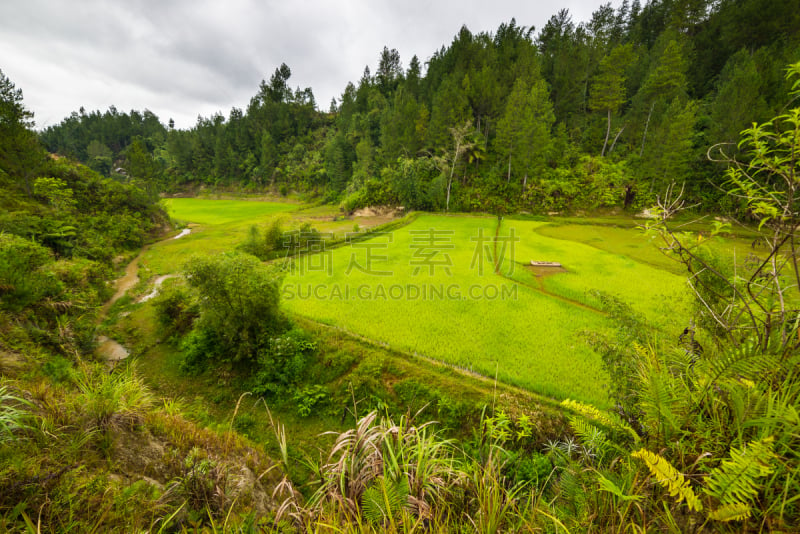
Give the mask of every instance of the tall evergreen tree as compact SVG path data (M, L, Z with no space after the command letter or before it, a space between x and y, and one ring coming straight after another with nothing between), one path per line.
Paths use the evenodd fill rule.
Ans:
M645 177L649 177L649 190L651 194L662 191L671 183L681 183L688 179L694 155L693 145L694 129L697 117L698 105L696 101L690 101L686 102L676 97L670 104L661 122L653 131L652 140L642 158L642 165Z
M390 50L385 45L380 56L378 67L375 78L378 87L386 98L395 90L403 75L403 70L399 53L395 48Z
M472 122L472 115L467 97L460 83L452 77L447 77L435 93L431 115L431 119L428 134L428 145L434 149L449 146L452 138L450 129L465 122Z
M651 67L642 85L634 98L632 113L639 125L641 134L640 155L644 152L648 134L651 124L658 121L672 101L676 98L686 99L688 86L686 74L688 62L687 57L687 46L679 35L673 32L665 32L659 39L652 53L654 58L651 63Z
M710 107L710 115L711 121L708 134L711 142L728 142L733 143L739 139L741 131L754 122L761 122L768 116L769 110L762 92L762 81L752 54L748 51L743 49L729 59L721 75L718 89Z
M19 180L23 184L25 191L29 196L33 193L32 182L36 170L44 160L44 152L41 148L36 137L31 130L33 126L33 113L24 106L22 90L16 87L12 81L0 70L0 182L6 181L11 182Z
M507 163L507 182L511 180L512 171L522 178L523 188L527 183L528 177L544 166L550 147L550 132L555 119L546 83L543 79L539 79L530 87L523 80L518 80L513 89L506 105L505 112L498 124L495 142L496 150Z
M616 47L601 61L598 74L594 77L591 87L589 105L592 110L607 112L607 128L601 156L605 155L611 129L612 115L618 111L620 107L626 100L625 71L634 59L633 47L630 43Z

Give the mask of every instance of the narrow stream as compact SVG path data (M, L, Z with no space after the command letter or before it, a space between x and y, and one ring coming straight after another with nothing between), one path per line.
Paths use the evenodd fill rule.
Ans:
M103 357L103 358L111 368L112 367L129 356L129 351L119 343L103 335L97 337L98 346L96 350L97 354Z
M152 291L139 299L138 302L145 302L157 296L159 291L160 287L165 280L172 278L180 276L176 274L170 274L168 275L162 275L157 277L154 281L154 285Z
M112 305L121 298L133 287L139 282L138 271L139 260L147 247L146 247L127 265L124 275L115 281L116 292L102 307L99 321L106 317ZM98 345L95 352L112 368L121 361L129 357L129 351L116 341L100 334L97 338ZM140 298L138 302L145 302L156 296L162 283L167 279L180 276L176 274L160 275L155 279L153 288L151 292ZM182 230L178 235L164 240L180 238L190 234L191 230L187 228Z

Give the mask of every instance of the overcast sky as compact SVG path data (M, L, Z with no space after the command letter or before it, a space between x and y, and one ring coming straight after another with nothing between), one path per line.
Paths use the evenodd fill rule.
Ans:
M34 112L37 129L55 124L82 106L88 111L116 106L120 111L151 109L165 124L172 117L179 128L193 127L198 115L208 116L220 110L226 117L232 107L245 108L263 79L267 80L283 61L291 68L290 87L312 88L319 107L327 110L332 97L339 98L348 81L357 82L367 64L374 73L383 46L398 49L404 68L415 53L423 63L443 45L449 45L463 23L474 33L494 30L515 16L518 25L540 29L559 8L568 8L575 22L587 21L602 0L481 0L340 0L336 1L310 0L120 0L0 0L0 68L23 92L25 106Z

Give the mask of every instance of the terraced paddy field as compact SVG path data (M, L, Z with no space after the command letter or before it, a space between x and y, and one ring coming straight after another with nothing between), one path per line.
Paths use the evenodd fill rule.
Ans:
M285 279L283 298L285 306L294 313L376 340L397 349L439 359L556 398L572 397L606 406L606 377L599 358L584 341L586 331L609 331L612 325L603 313L587 305L581 291L593 285L591 276L584 286L554 285L553 296L535 288L520 265L510 278L495 274L494 255L497 218L485 217L423 215L407 226L367 241L296 259L293 272ZM607 262L608 258L591 259L602 252L580 244L564 249L562 241L543 237L532 232L539 223L519 223L515 254L542 255L553 249L581 260L586 267ZM641 267L637 275L648 276L652 268L629 261L627 276ZM610 267L605 278L594 278L600 288L614 275ZM679 288L679 277L666 273L673 281ZM626 263L620 260L611 267L618 268ZM553 281L570 273L548 277Z
M147 248L140 256L139 267L144 271L139 277L146 280L148 275L165 275L178 272L191 257L196 255L221 253L235 248L245 240L252 226L265 226L276 218L291 219L290 213L302 207L296 204L242 200L220 200L189 198L163 199L172 219L188 225L189 233L183 232L176 235L176 239L163 240Z
M597 293L602 292L620 298L646 317L653 324L663 329L679 332L685 327L686 313L691 303L690 295L687 290L686 277L674 272L674 262L664 257L652 244L643 250L654 250L648 253L662 262L645 263L630 256L599 249L576 241L549 237L539 232L548 228L548 223L510 220L503 222L499 234L509 236L513 234L518 237L513 264L506 259L501 271L516 280L530 284L537 284L545 291L597 308L602 307ZM541 276L541 272L535 273L526 267L535 260L559 262L565 271L551 276ZM640 241L646 245L648 240L640 234ZM593 227L588 227L584 230L592 231ZM639 256L645 255L640 251Z
M246 238L250 226L264 227L278 216L290 227L306 223L339 238L360 228L363 239L328 249L324 241L309 244L311 253L294 257L282 289L283 306L289 313L332 326L382 344L401 353L416 354L470 370L556 399L572 398L608 407L606 376L599 357L586 342L587 331L611 332L614 326L600 306L596 290L620 297L669 336L684 328L690 301L684 274L636 229L554 222L506 219L500 222L494 217L419 214L411 223L386 233L363 234L364 220L342 219L335 209L263 202L169 199L173 217L191 224L191 233L179 239L160 242L144 252L140 260L145 276L177 272L192 255L231 251ZM531 260L557 261L564 267L546 275L529 267Z

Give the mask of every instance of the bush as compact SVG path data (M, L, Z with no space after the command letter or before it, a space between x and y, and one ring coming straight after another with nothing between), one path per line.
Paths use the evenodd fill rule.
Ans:
M297 405L298 414L302 417L306 417L310 415L314 406L324 400L327 396L327 394L324 387L320 385L314 385L297 389L293 397L293 398Z
M54 356L43 364L42 368L42 372L54 382L71 382L75 377L75 370L73 369L71 361L61 356Z
M310 244L320 242L323 236L319 231L312 227L310 223L305 223L294 229L284 229L281 219L275 219L266 227L263 234L257 225L251 226L247 239L238 247L241 251L254 256L263 261L280 257L291 256L308 250Z
M515 472L515 477L517 482L529 483L542 490L551 474L554 467L549 458L541 453L534 451L530 456L524 457L519 460Z
M199 326L213 333L220 349L212 354L218 359L238 362L255 361L268 340L286 327L286 322L279 309L279 295L282 273L275 267L262 264L257 258L247 254L232 252L216 256L196 257L186 265L185 274L190 285L199 292Z
M161 288L160 292L153 300L153 304L158 322L168 331L173 331L182 335L188 332L192 327L194 321L199 315L198 305L196 301L185 288L177 285L169 285Z
M258 360L258 370L253 380L253 391L257 394L274 393L283 389L297 381L306 367L310 356L316 351L317 345L306 332L300 329L294 329L281 336L270 338L268 344L260 354Z
M183 341L181 346L184 356L181 366L181 371L191 374L199 374L207 368L208 362L216 358L221 351L221 346L214 332L208 329L202 328L194 328Z
M0 234L0 296L0 307L14 311L18 311L38 301L46 296L60 292L60 284L56 277L43 268L53 262L53 255L48 249L30 240L17 236L5 234Z

